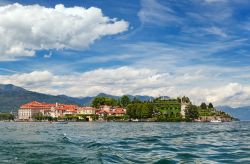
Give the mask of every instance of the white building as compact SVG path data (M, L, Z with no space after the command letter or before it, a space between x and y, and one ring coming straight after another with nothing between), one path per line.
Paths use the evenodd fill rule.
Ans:
M18 116L19 120L27 120L25 121L32 120L36 115L40 114L44 116L50 116L54 118L56 117L60 117L64 116L68 114L76 114L78 106L74 105L57 104L59 103L53 104L42 103L34 101L20 106L20 108L18 111Z
M79 107L77 110L77 114L89 115L96 114L96 110L98 109L91 107Z
M19 120L32 120L33 117L39 114L45 115L43 114L47 113L45 112L51 109L52 104L47 104L34 101L29 103L28 103L20 106L20 109L18 111L18 116Z

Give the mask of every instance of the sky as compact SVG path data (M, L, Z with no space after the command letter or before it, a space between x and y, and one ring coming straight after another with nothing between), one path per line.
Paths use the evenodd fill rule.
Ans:
M211 102L217 105L228 105L234 107L250 105L250 1L246 0L135 0L118 1L114 0L72 0L68 1L58 0L20 0L16 1L8 0L0 0L0 84L13 84L29 90L55 95L66 95L76 97L93 96L99 93L105 93L115 95L122 95L129 94L133 95L166 96L175 97L184 95L190 97L194 103Z

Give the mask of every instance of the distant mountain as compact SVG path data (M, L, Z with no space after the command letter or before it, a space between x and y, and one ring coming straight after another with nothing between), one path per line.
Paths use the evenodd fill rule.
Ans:
M15 86L11 84L3 85L2 83L0 86L0 112L5 112L16 111L19 107L20 105L31 101L38 101L42 102L53 103L57 102L60 103L73 104L77 103L77 102L71 99L65 97L57 96L50 95L46 94L39 93L26 90L20 87Z
M243 121L244 120L250 120L250 106L241 107L235 108L229 107L231 106L220 106L216 107L216 108L225 112L228 113L234 117L239 119Z
M37 101L49 103L56 103L54 102L69 104L86 105L90 105L92 101L95 97L109 97L114 99L118 99L121 97L102 93L98 94L97 96L89 97L72 97L64 95L60 95L56 96L52 95L29 91L23 88L9 84L0 84L0 112L8 112L13 111L13 112L17 111L20 105L32 101ZM135 95L137 96L127 95L132 99L137 98L141 100L142 101L147 101L151 99L153 99L153 97L149 96L143 96Z
M95 97L72 97L64 95L58 95L58 97L66 99L81 105L90 104L94 98Z
M10 92L14 91L17 92L25 91L26 90L20 87L15 86L11 84L5 84L7 85L1 84L0 85L0 92Z

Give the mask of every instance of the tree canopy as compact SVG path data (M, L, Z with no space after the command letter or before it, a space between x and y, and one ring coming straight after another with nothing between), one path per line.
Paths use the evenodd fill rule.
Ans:
M210 109L214 108L212 103L209 103L208 108Z
M13 114L5 113L0 113L0 120L14 120L14 115Z
M201 109L207 109L207 106L205 102L202 102L200 106Z
M152 103L149 103L145 102L143 103L137 103L129 104L127 107L127 115L131 118L136 118L140 119L145 118L151 118L153 113L153 108L154 110Z
M96 108L99 108L101 105L105 105L114 106L118 105L117 101L114 99L106 97L95 97L93 101L92 102L92 106Z
M198 107L194 105L188 105L185 112L186 118L191 120L196 119L199 117Z
M120 103L123 108L127 107L130 103L131 102L129 97L126 95L125 95L121 97L120 102Z

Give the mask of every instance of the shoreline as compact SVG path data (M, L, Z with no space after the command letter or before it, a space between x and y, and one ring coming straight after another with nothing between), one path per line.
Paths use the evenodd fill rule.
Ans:
M250 120L239 120L223 121L219 122L203 121L51 121L53 122L49 121L5 121L4 120L0 121L1 122L7 122L24 123L51 123L49 124L58 123L62 123L62 124L66 122L69 123L99 123L117 122L118 123L215 123L215 124L219 123L236 122L246 122L250 121Z

